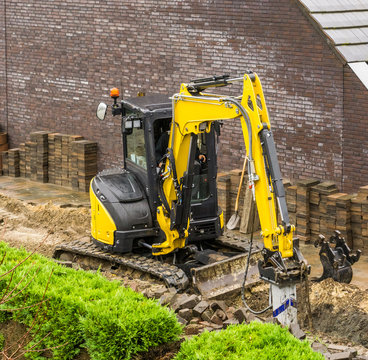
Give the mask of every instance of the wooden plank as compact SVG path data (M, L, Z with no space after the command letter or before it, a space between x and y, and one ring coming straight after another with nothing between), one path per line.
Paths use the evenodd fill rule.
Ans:
M243 209L241 213L240 214L240 227L239 231L242 233L249 234L253 229L253 232L258 230L259 226L259 218L257 208L253 200L252 190L248 188L250 187L246 187L246 188L243 205ZM252 213L254 206L255 208L256 213L255 215L254 224L252 224Z

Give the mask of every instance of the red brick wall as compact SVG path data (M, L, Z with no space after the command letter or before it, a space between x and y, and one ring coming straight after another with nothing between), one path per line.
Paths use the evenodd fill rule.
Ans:
M5 15L4 0L0 0L0 125L1 123L0 131L4 131L3 125L6 125L6 79L5 74L6 76L5 67L6 69L5 44Z
M278 148L282 171L285 177L332 179L341 184L342 175L343 95L343 66L298 7L293 0L249 0L245 1L195 0L172 1L167 0L105 1L85 0L73 1L7 0L8 84L8 129L11 145L18 145L30 131L45 129L82 135L99 143L99 168L121 164L120 119L109 116L104 123L100 123L95 116L96 105L102 100L109 102L107 90L113 86L122 87L124 96L135 95L138 91L168 93L178 92L180 83L197 77L228 73L240 76L247 68L256 71L261 77ZM241 167L243 150L240 124L226 124L223 129L220 160L221 169ZM0 126L5 127L4 108L4 93L0 92ZM0 45L3 44L3 4L4 0L0 0ZM345 167L344 180L349 188L349 177ZM0 78L4 66L0 55Z
M350 67L346 66L344 69L344 119L345 117L343 132L343 152L344 156L343 161L343 181L346 185L345 187L357 191L359 186L368 183L368 94L367 88L363 84L357 77Z

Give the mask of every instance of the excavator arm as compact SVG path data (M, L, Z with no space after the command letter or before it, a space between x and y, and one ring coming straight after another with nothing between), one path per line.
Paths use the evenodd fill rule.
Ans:
M162 205L157 208L157 217L160 227L165 234L165 238L162 243L153 245L153 255L167 254L174 250L185 246L187 237L190 218L190 207L194 158L198 134L210 131L214 121L220 120L233 122L240 121L242 128L248 164L249 185L252 190L257 206L267 258L273 263L283 267L283 262L272 260L272 255L276 252L283 258L290 258L294 256L293 245L293 234L295 227L290 223L285 198L285 194L266 105L261 84L257 74L249 72L241 78L231 79L227 76L196 80L188 84L182 84L179 93L172 96L173 116L166 162L160 174L160 194ZM202 93L206 88L225 86L236 82L242 82L243 88L241 96L235 97ZM277 215L275 198L281 215L282 224L277 224Z

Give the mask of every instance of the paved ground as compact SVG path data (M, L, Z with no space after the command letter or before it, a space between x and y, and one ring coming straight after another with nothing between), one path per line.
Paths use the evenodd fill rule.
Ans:
M37 182L31 181L29 179L21 178L16 178L4 176L0 176L0 193L7 196L20 200L37 204L44 204L50 201L56 205L65 205L84 206L89 207L89 194L87 193L75 191L69 188L47 183L45 184Z

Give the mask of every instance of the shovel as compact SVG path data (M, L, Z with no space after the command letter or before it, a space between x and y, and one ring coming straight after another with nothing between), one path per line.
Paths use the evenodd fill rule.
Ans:
M233 230L237 227L238 227L240 221L240 217L238 213L239 201L240 194L244 177L245 170L246 166L247 158L245 157L244 161L243 168L239 185L238 190L235 206L235 212L230 218L226 226L228 230Z

